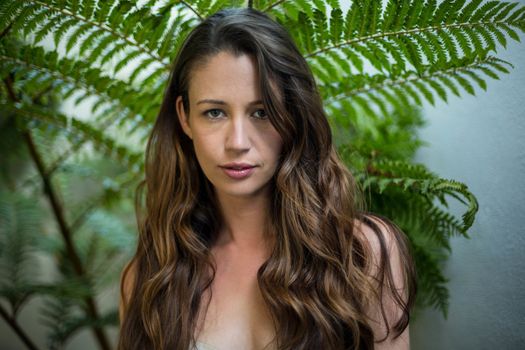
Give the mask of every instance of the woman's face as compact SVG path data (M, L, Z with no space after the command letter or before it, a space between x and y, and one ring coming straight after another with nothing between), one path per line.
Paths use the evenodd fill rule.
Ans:
M181 96L177 97L176 104L179 120L186 135L192 139L198 161L204 173L219 194L248 197L263 193L276 170L282 148L282 140L265 113L260 95L256 62L253 57L247 55L235 56L226 52L221 52L208 60L205 65L200 66L190 73L189 91L190 115L185 115Z

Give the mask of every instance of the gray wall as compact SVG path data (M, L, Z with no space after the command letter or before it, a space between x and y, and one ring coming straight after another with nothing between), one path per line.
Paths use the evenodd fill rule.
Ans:
M471 229L471 239L455 238L451 241L452 253L445 267L446 276L449 280L450 300L449 317L445 320L441 314L430 310L421 314L411 326L412 349L438 350L453 349L525 349L525 262L524 258L525 246L524 220L525 216L525 105L525 35L520 35L522 43L511 42L506 49L500 48L498 57L515 64L510 74L502 76L500 81L489 79L487 91L477 89L477 97L466 95L460 98L451 97L448 104L441 102L434 107L426 105L423 112L430 124L419 135L431 144L417 153L417 161L423 163L444 178L454 179L466 183L478 199L480 207L475 223ZM462 205L454 205L455 212L462 213Z

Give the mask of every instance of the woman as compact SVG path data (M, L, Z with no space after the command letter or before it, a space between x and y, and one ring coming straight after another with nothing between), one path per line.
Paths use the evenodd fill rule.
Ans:
M122 274L119 349L408 349L408 328L409 312L414 300L414 272L405 236L388 220L362 211L353 178L338 157L332 144L331 132L312 73L285 29L261 12L246 8L222 10L199 24L185 40L176 58L161 109L149 140L146 154L145 213L140 221L140 233L136 254Z

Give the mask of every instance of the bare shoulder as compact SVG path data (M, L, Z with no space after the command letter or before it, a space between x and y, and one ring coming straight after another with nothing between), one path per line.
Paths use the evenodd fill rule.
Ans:
M397 225L387 218L373 214L368 214L360 220L355 219L354 226L355 236L367 245L371 265L368 271L372 288L378 293L378 301L366 309L376 341L384 339L384 341L376 342L375 349L387 349L406 350L410 348L409 343L408 310L412 301L412 296L409 290L412 286L412 280L413 266L408 247L408 242L405 235ZM401 326L402 322L406 323L406 327ZM403 331L401 333L397 332L398 329Z
M379 265L382 261L381 257L388 258L395 258L399 253L400 244L404 246L403 237L399 237L403 234L395 224L387 218L372 214L368 214L361 219L354 219L354 231L357 238L367 243L370 247L374 263Z
M119 313L119 318L121 323L122 323L125 311L129 302L135 281L137 272L137 264L135 259L131 259L125 266L121 272L120 283L120 290Z

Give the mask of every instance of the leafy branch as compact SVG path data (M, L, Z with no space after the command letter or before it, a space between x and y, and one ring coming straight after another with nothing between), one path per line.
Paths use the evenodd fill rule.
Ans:
M63 238L69 259L72 264L74 269L78 276L85 276L85 271L83 265L74 245L72 233L65 220L64 211L52 184L49 177L47 176L44 164L31 135L31 131L27 130L23 134L32 159L41 177L45 192L49 200L57 223ZM103 350L110 350L111 346L103 328L95 327L93 329L95 336ZM94 299L90 296L86 297L87 311L88 315L95 319L99 319L99 314ZM11 98L16 102L18 102L10 80L4 80L6 86Z

